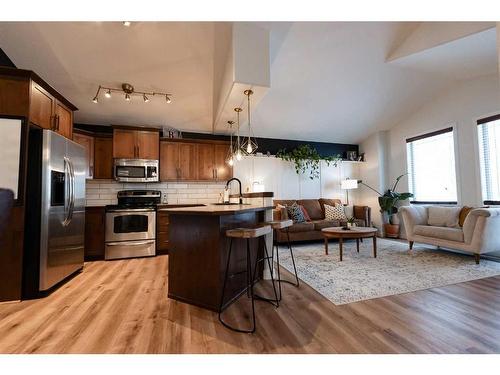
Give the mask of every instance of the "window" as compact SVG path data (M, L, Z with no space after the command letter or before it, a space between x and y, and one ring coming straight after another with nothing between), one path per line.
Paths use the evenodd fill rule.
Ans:
M407 139L407 147L409 182L409 191L414 194L413 203L441 203L456 204L457 198L454 149L453 128L450 128Z
M498 115L479 120L478 125L479 157L480 161L481 177L482 196L485 204L500 204L500 115Z

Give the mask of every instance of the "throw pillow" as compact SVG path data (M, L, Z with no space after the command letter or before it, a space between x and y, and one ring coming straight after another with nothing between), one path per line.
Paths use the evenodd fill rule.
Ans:
M473 207L464 206L460 211L459 216L459 226L462 227L463 227L465 220L467 216L473 208Z
M300 205L299 205L303 213L305 220L306 221L310 222L311 220L311 219L307 211L304 206Z
M332 220L345 221L348 219L347 218L345 214L343 205L339 204L332 206L326 204L324 205L325 209L325 219L328 220Z
M290 206L287 206L287 213L289 218L291 218L294 223L301 223L306 221L306 220L302 211L300 207L297 203L295 203Z
M431 226L452 227L459 228L459 215L461 208L459 207L450 207L432 206L428 206L428 219L427 224Z

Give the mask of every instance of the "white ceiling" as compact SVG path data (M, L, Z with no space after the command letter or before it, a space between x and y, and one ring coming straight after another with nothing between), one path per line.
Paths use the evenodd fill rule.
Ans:
M253 122L256 136L337 142L357 143L376 130L389 128L424 104L429 98L458 80L484 74L496 66L496 40L491 31L473 35L387 63L386 59L390 52L415 29L415 23L380 22L282 23L266 23L257 24L270 30L271 87L254 111ZM168 125L187 131L211 132L214 113L214 92L220 85L214 78L218 62L213 50L217 33L213 23L159 23L137 22L128 28L119 23L86 22L82 23L0 23L0 46L18 67L35 70L80 109L74 117L77 122L99 124L120 124L157 126ZM130 82L137 90L173 92L175 98L169 106L158 97L145 104L139 97L129 103L115 95L109 101L103 97L97 105L91 102L98 85L120 86L122 82Z

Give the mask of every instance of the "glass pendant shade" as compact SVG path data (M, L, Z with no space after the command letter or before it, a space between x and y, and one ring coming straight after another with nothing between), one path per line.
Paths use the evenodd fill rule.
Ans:
M258 145L252 131L251 122L251 116L250 97L253 93L253 90L245 90L244 93L247 97L248 125L248 134L241 146L241 150L247 155L251 155L255 153L258 148Z
M228 121L229 126L230 130L230 144L226 158L226 162L229 166L233 166L234 164L234 154L233 135L233 131L232 126L233 128L234 121Z
M244 154L242 150L242 146L240 138L240 114L242 111L242 109L238 107L239 108L234 108L234 110L237 114L237 137L236 142L233 149L233 154L236 161L240 161L242 158Z

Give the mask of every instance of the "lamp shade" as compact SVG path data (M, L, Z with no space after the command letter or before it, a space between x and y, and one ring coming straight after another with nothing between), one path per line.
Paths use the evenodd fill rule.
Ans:
M355 179L346 179L341 181L341 189L348 190L353 189L357 189L358 187L358 181Z

